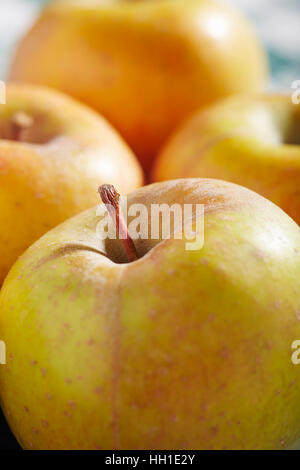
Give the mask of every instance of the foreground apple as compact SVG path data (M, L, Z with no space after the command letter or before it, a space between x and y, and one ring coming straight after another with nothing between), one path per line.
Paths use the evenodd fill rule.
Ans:
M85 102L99 111L118 129L140 158L145 168L149 168L153 158L170 133L193 111L222 97L236 93L256 91L264 86L266 74L266 57L249 24L236 11L219 0L147 0L134 2L129 0L92 1L88 0L72 0L70 1L54 1L45 9L41 17L20 45L12 67L11 78L15 80L47 85L62 90Z
M300 225L300 106L293 104L290 96L269 94L257 97L234 97L212 106L189 119L173 136L162 151L157 160L152 176L154 181L183 177L205 177L218 178L243 185L261 194L278 205Z
M142 184L142 175L137 161L126 145L109 125L98 115L84 106L57 92L34 87L18 85L10 85L7 89L7 104L0 107L0 280L0 285L15 260L23 251L43 234L59 223L97 203L97 184L108 180L119 186L122 194L134 189Z
M292 343L300 337L300 301L299 290L300 268L300 229L283 211L262 197L242 187L215 180L190 179L155 184L135 191L128 197L128 209L138 202L149 209L152 204L205 204L205 242L202 250L186 252L186 238L134 240L138 260L127 263L120 239L101 241L96 234L99 221L95 208L80 214L48 233L31 247L15 264L5 282L0 295L0 337L7 344L8 366L0 368L0 389L1 403L11 428L24 449L281 449L295 447L300 436L300 371L291 361ZM195 220L190 220L187 228L194 229ZM128 251L135 260L134 250L128 245Z

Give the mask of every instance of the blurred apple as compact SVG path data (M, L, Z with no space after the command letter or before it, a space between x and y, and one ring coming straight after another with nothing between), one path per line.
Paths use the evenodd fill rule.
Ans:
M142 174L138 163L130 150L108 123L93 111L58 92L30 86L16 85L8 85L7 90L7 104L0 107L0 270L0 285L15 260L31 244L51 228L72 216L96 204L98 199L96 188L99 183L109 181L119 186L121 192L125 193L136 188L142 184Z
M54 1L48 5L32 29L20 44L11 71L11 79L50 86L68 93L98 110L116 127L131 146L146 169L150 167L153 158L171 132L193 111L225 96L241 92L256 92L265 85L267 67L265 54L249 24L235 9L218 0L144 0L139 1L121 0L71 0L67 1Z
M171 137L158 158L152 176L154 181L190 176L219 178L240 184L258 192L278 205L300 225L300 106L293 104L290 96L270 94L256 97L237 97L226 100L194 115Z
M128 263L123 249L124 239L107 239L99 229L100 218L94 208L75 217L51 231L37 242L19 259L10 272L0 293L0 336L7 344L8 366L0 369L0 391L1 403L9 423L19 442L27 449L280 449L295 447L300 435L300 370L292 362L292 344L300 335L300 301L299 290L300 268L300 228L281 209L262 197L242 187L216 180L187 179L156 184L135 191L128 196L128 213L135 203L144 206L149 214L153 204L205 205L205 243L201 250L187 251L185 233L193 232L197 219L190 219L182 226L182 239L176 239L173 231L169 239L148 239L144 230L134 242L138 260Z

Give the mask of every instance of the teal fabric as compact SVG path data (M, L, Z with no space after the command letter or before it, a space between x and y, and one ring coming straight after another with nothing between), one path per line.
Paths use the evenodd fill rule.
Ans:
M269 54L272 74L272 88L279 88L290 89L293 80L300 80L300 0L226 0L240 8L251 19ZM42 6L48 0L0 0L0 79L5 79L16 43L29 28Z

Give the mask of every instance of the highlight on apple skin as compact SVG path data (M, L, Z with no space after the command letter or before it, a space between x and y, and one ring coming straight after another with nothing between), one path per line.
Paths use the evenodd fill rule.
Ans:
M104 115L119 131L132 148L146 170L150 168L153 159L167 138L183 120L196 110L223 97L238 93L261 91L265 85L268 70L266 55L251 26L241 14L225 2L216 0L195 0L119 1L97 2L89 0L51 1L31 30L20 44L11 69L11 80L51 86L69 94L93 107Z
M6 106L0 106L0 270L0 286L13 263L23 251L47 231L68 218L96 204L98 199L96 187L108 180L117 185L123 194L140 186L143 181L142 171L132 152L120 137L102 117L82 104L56 91L33 86L9 84L6 91Z
M300 303L299 292L300 266L300 227L274 204L250 190L223 181L204 179L181 179L147 186L129 194L128 209L137 202L149 208L152 204L205 204L205 242L202 250L186 251L184 239L154 240L141 238L135 242L139 260L126 264L120 239L102 241L96 236L99 219L94 208L74 217L46 234L23 254L12 268L0 292L0 331L10 353L9 365L0 374L0 401L10 426L24 449L283 449L296 447L300 431L300 372L291 361L291 345L300 335ZM190 220L191 229L196 221Z
M185 122L170 138L161 151L152 170L152 181L161 181L172 178L199 177L217 178L236 183L252 189L277 204L300 225L300 106L293 104L290 95L267 94L257 96L232 97L198 112Z

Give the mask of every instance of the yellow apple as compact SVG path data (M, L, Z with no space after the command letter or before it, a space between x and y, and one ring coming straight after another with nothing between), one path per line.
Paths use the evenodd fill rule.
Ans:
M151 178L156 181L181 177L209 177L223 179L243 185L261 194L278 205L300 225L300 106L293 104L290 96L271 94L270 95L237 97L227 99L195 114L172 136L159 155Z
M16 263L8 275L0 294L0 337L7 345L8 365L0 368L0 394L2 406L9 423L18 440L25 449L281 449L296 447L300 437L300 366L293 364L293 343L300 338L300 227L274 204L249 190L233 184L216 180L183 179L147 186L129 194L128 214L135 204L144 207L149 215L154 204L172 206L205 204L205 241L202 250L186 250L186 235L195 229L196 219L187 219L181 230L164 239L147 238L145 229L134 243L138 259L127 263L120 239L106 239L99 226L102 219L93 208L60 225L36 242Z
M218 0L144 0L139 1L121 0L72 0L68 1L54 1L47 6L39 19L19 46L11 71L11 79L50 86L68 93L98 110L117 128L136 153L145 168L149 168L154 157L170 133L193 111L225 96L241 92L256 92L264 86L267 68L265 54L248 22L233 8Z
M16 85L8 85L7 90L7 104L0 107L0 285L13 263L24 250L48 230L68 218L96 204L99 197L95 189L100 182L110 181L119 186L122 194L142 185L142 174L138 163L130 150L108 123L93 111L58 92L30 86Z

